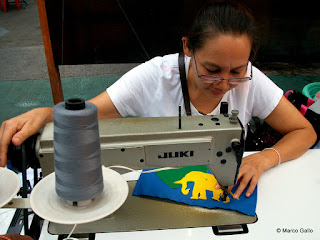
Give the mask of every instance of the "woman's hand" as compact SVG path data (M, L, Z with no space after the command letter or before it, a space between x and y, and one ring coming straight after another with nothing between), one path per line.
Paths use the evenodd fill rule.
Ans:
M248 156L243 158L242 163L238 177L238 183L239 185L236 191L233 195L233 198L238 199L247 186L249 186L245 194L247 198L251 196L260 178L264 171L272 167L277 165L277 161L274 160L278 158L277 153L273 150L269 149L258 153L252 154ZM229 188L229 192L232 190L233 186Z
M247 186L249 186L245 194L247 198L251 196L263 172L272 167L278 165L278 155L273 149L267 149L261 152L255 153L243 158L239 173L238 178L237 184L239 184L238 188L233 194L233 199L238 199L243 192ZM234 186L229 186L228 191L230 193ZM221 186L217 184L215 188L217 189L221 188Z
M37 108L18 116L3 122L0 129L0 167L4 167L7 161L7 157L8 147L11 141L16 146L20 145L29 137L37 133L41 127L42 127L48 122L53 120L52 112L52 108Z
M239 187L233 195L234 198L238 198L247 186L250 186L245 194L247 197L252 194L262 173L268 169L279 164L279 154L281 158L281 163L298 158L300 156L305 152L315 143L317 136L312 126L290 102L283 96L276 108L272 112L265 120L271 127L282 135L283 135L282 139L273 146L271 147L277 150L267 149L261 152L253 154L243 158L238 178ZM229 192L234 187L232 186L228 188ZM218 184L215 188L222 188Z

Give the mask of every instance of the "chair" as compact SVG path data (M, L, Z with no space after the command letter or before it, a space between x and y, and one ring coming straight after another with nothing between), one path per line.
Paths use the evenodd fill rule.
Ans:
M0 6L2 10L3 8L4 12L7 12L7 4L8 0L3 0L3 5L1 4L1 0L0 1L0 5L2 6ZM15 0L16 5L18 9L19 11L20 9L20 4L19 0Z

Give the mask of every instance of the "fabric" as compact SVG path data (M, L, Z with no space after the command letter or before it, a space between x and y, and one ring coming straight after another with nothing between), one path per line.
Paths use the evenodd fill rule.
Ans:
M214 189L217 181L206 166L192 166L183 168L150 173L141 174L133 193L134 196L149 196L172 200L176 202L183 203L190 205L203 207L211 209L216 208L235 210L250 216L255 216L257 197L257 187L253 193L249 198L245 196L246 188L242 195L238 199L233 199L232 195L236 190L238 186L236 185L228 196L225 202L222 201L220 197L222 190Z
M178 54L173 54L160 57L156 57L138 66L127 73L106 90L118 111L122 116L153 117L178 116L178 106L182 105L182 115L186 115L185 110L180 80L178 61ZM228 102L229 106L229 113L234 109L239 110L239 119L245 127L254 115L261 119L265 119L275 108L283 95L283 91L278 87L265 75L257 68L253 67L253 79L245 83L239 85L225 94L222 100ZM185 56L186 73L187 75L191 58ZM201 115L191 103L191 111L193 116ZM213 111L210 115L216 115L220 113L220 103Z

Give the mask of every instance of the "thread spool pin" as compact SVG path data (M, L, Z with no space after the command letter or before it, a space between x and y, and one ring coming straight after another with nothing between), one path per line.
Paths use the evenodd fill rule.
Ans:
M238 122L238 117L239 111L237 110L232 110L231 113L232 114L230 118L230 123L233 124L237 124Z
M67 203L72 206L81 207L88 205L91 203L92 203L93 199L89 199L91 200L81 201L68 201L67 199Z
M70 110L81 110L85 108L85 101L82 99L76 98L72 98L74 99L69 99L65 101L65 109Z

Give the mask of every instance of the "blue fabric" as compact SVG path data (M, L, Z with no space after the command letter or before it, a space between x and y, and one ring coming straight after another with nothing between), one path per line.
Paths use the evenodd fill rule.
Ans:
M182 188L181 184L174 188L171 187L162 180L161 180L157 174L153 172L154 173L148 173L142 174L137 182L136 186L133 193L134 196L139 196L139 195L156 197L160 198L169 199L181 203L197 206L209 208L218 208L235 210L250 216L255 216L256 205L257 199L257 187L249 198L245 196L247 189L247 187L239 198L239 200L235 199L230 194L228 195L231 202L225 203L221 201L212 200L213 192L209 190L206 191L207 200L201 199L190 199L192 195L192 190L194 186L194 182L188 182L187 186L190 190L187 195L182 194ZM239 185L236 185L232 191L234 193ZM167 171L172 171L172 175L176 173L172 170Z

